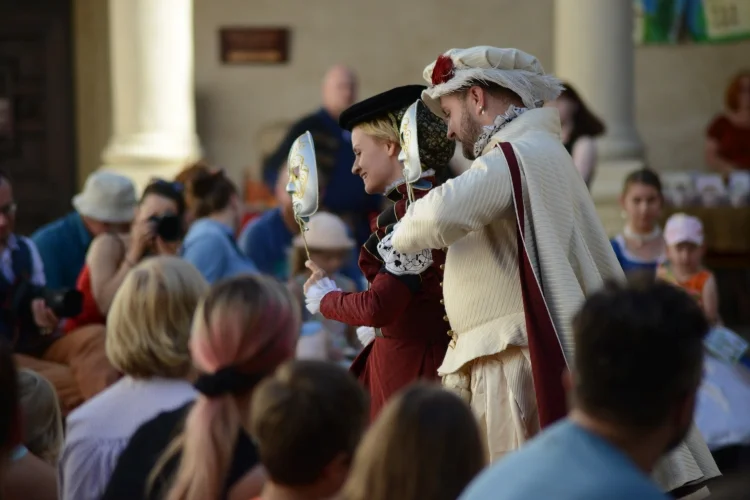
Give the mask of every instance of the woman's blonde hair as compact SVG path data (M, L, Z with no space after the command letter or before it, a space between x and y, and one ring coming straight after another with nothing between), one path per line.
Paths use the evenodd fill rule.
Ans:
M348 479L343 489L343 500L455 500L485 464L485 455L476 421L470 409L460 398L436 385L419 383L409 387L389 402L366 434L358 450Z
M383 141L394 143L400 146L400 133L397 119L389 117L385 118L379 118L356 125L355 128L359 128L363 132L370 136Z
M138 378L163 377L176 378L183 377L189 373L191 366L188 344L192 318L201 297L208 290L208 284L197 269L191 264L179 258L170 256L161 256L147 259L131 270L114 297L107 319L106 354L113 366L127 375Z
M293 357L300 326L300 311L286 287L273 278L260 276L241 276L215 284L196 312L191 332L190 349L194 363L203 373L212 374L224 368L233 367L247 374L270 374L279 365ZM199 500L220 498L232 459L237 438L242 429L248 431L249 400L245 397L252 389L240 394L231 393L213 397L200 395L186 418L183 432L172 443L157 463L149 479L151 488L166 463L181 451L180 464L172 485L165 498L169 500Z
M61 410L56 391L50 382L41 375L31 370L21 369L18 374L19 395L23 418L24 444L30 452L50 464L55 466L63 443L63 432Z

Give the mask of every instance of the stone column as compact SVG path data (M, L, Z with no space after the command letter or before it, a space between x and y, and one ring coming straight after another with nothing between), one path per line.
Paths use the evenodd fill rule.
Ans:
M200 157L200 149L195 129L193 44L193 0L109 0L111 74L113 101L113 134L103 154L104 169L120 172L132 178L141 189L151 177L172 177L188 162Z
M576 88L593 112L605 122L607 132L598 142L599 161L592 192L596 204L608 232L614 233L622 229L618 199L624 177L631 171L643 165L643 145L636 130L634 115L634 44L633 37L634 9L632 0L555 0L555 73L561 78L569 82Z

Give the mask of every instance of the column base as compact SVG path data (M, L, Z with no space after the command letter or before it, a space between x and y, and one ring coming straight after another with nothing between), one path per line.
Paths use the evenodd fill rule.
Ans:
M644 167L644 162L640 160L620 160L616 161L605 161L598 164L592 187L592 196L598 213L607 234L613 236L622 231L623 221L621 214L620 198L625 178L632 172Z

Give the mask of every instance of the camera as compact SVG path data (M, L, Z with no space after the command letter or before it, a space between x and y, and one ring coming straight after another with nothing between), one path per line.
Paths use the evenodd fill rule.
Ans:
M78 316L81 313L83 305L83 294L79 291L75 289L65 289L55 290L37 286L26 281L19 284L15 291L12 302L14 311L22 317L30 314L32 301L39 298L43 299L47 307L59 318L70 318Z
M164 215L156 215L149 218L149 221L153 223L154 225L156 235L166 242L173 242L178 241L182 236L182 220L178 215L172 214L168 214Z

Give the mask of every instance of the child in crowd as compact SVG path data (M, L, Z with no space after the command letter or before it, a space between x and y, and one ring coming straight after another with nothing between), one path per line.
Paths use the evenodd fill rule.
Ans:
M716 325L719 321L719 304L717 284L712 273L701 266L704 249L704 241L703 226L699 219L680 212L670 217L666 223L664 235L666 246L667 261L660 265L657 272L657 278L673 284L682 288L697 300L703 309L710 323Z
M325 212L318 212L310 218L305 236L310 253L310 259L323 269L343 292L357 292L357 286L352 280L342 274L342 270L351 258L355 242L349 237L346 225L338 216ZM312 315L303 306L303 319L308 324L320 324L324 328L317 330L328 337L326 341L328 347L327 359L338 359L343 354L350 354L356 338L353 328L343 323L325 318L319 313ZM290 274L292 278L292 287L301 304L305 304L303 286L312 273L304 266L307 259L304 242L300 234L293 239L293 247L290 259ZM308 340L303 337L300 342Z
M280 367L275 374L260 383L253 395L250 412L253 416L250 429L268 478L262 493L256 500L275 500L292 498L315 500L332 498L338 492L348 475L350 465L368 419L367 395L355 379L344 368L325 362L307 360L288 363Z
M63 432L61 410L56 391L50 382L39 374L31 370L22 369L18 374L19 393L22 412L24 436L24 444L29 451L51 465L55 466L63 443Z

